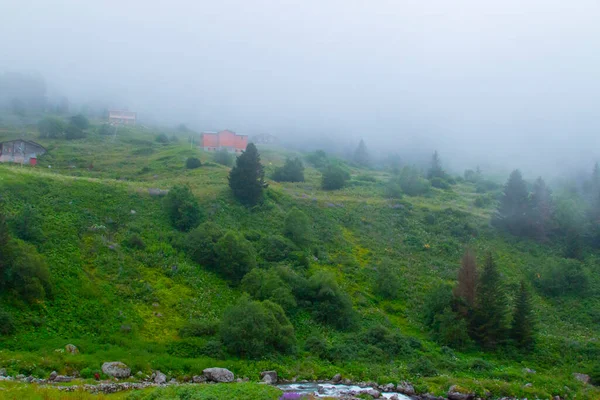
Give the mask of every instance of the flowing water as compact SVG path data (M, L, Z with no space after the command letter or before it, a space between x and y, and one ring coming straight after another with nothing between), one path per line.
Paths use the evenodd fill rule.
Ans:
M293 399L300 398L300 396L296 397L291 394L295 393L301 395L306 395L310 394L316 397L322 397L339 398L345 395L357 395L361 393L366 393L371 387L362 387L354 385L350 385L323 383L295 383L293 384L283 384L276 386L284 392L283 399ZM395 395L397 396L399 400L410 400L410 398L401 394L393 392L382 392L380 398L384 398L388 399Z

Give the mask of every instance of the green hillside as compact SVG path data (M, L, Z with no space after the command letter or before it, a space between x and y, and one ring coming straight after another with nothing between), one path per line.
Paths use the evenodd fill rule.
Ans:
M277 148L258 148L268 177L291 155L304 159L306 182L280 183L269 180L262 205L244 207L231 194L227 178L230 168L214 161L214 156L189 145L186 134L165 144L155 140L159 132L146 128L121 128L116 137L93 133L79 140L35 139L49 150L35 167L0 164L0 202L13 240L29 253L38 255L49 268L49 285L44 296L28 302L16 289L5 289L0 296L0 307L14 325L0 337L0 365L10 373L46 377L51 371L91 378L103 362L118 360L147 375L158 369L178 379L200 373L205 367L224 366L239 376L258 380L260 371L273 368L285 379L328 379L338 372L354 381L413 382L418 391L443 395L453 383L482 395L550 398L557 395L580 399L600 399L600 389L577 381L572 373L592 373L600 359L600 271L597 251L585 244L578 264L587 278L586 292L549 297L536 283L549 265L565 263L565 242L554 238L544 241L512 236L489 224L497 205L495 198L494 189L483 193L477 185L460 178L447 189L432 188L427 195L390 198L388 181L395 179L392 171L363 168L341 162L352 177L344 189L327 191L321 189L321 172L302 155ZM200 206L203 226L210 221L224 232L231 231L251 244L257 267L273 275L283 271L308 282L322 271L330 272L352 303L354 323L344 327L315 316L314 304L294 292L296 306L283 307L294 329L295 344L286 352L268 351L257 357L238 357L221 344L217 326L230 306L244 300L244 285L225 277L220 271L194 261L188 233L176 230L169 221L162 196L153 195L153 189L169 190L180 184L189 185ZM442 345L426 324L425 316L436 291L455 285L462 255L467 245L475 251L480 266L487 251L493 254L512 306L522 279L530 286L537 323L535 348L528 353L507 345L490 351L471 343L458 349ZM302 246L285 238L286 219L295 208L310 218L309 242ZM382 294L379 280L385 263L399 279L396 299ZM192 170L184 168L188 157L199 157L203 166ZM68 343L78 346L80 354L68 354L62 350ZM16 137L14 131L0 131L0 141ZM327 313L344 318L346 311L333 307ZM32 130L19 135L32 138L38 135Z

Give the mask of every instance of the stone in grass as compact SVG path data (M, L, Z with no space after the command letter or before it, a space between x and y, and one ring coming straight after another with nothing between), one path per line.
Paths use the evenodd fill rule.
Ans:
M228 383L234 381L234 374L227 369L223 368L208 368L203 370L203 374L207 379L209 381L221 383Z
M111 377L118 378L127 378L131 375L131 371L126 364L116 361L118 362L105 362L102 366L102 372L107 375Z
M260 373L262 381L268 384L276 384L278 380L277 372L275 371L264 371Z

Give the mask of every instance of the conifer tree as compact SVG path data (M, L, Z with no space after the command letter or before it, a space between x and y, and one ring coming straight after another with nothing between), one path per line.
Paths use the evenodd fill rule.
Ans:
M463 299L468 307L471 308L475 305L476 293L478 279L478 275L475 255L471 249L467 248L461 261L461 267L458 273L458 282L454 289L454 296Z
M355 151L354 156L354 161L358 164L362 166L369 166L370 162L370 158L365 144L363 140L361 139L357 148Z
M540 176L534 183L531 199L531 220L533 233L537 238L542 240L546 238L550 226L553 209L551 194L551 190L547 186L542 178Z
M530 209L529 194L525 183L519 170L514 170L511 174L505 186L503 195L495 217L493 221L494 224L503 228L515 235L521 235L525 234L530 226L529 219Z
M261 201L264 189L268 186L264 180L264 170L260 160L260 156L256 147L253 143L250 143L242 154L236 159L236 164L229 173L229 185L235 197L244 204L249 205L255 205Z
M505 289L501 281L501 276L491 254L488 254L486 258L477 289L476 296L475 312L472 321L472 332L475 339L486 348L494 348L506 340L507 328L506 324L507 310L507 302Z
M443 178L445 177L445 173L442 167L441 162L439 155L437 151L435 151L432 156L431 162L431 166L429 170L427 175L428 179L436 178Z
M529 349L533 347L534 343L534 336L535 326L530 294L523 280L521 281L520 288L516 301L511 329L511 338L518 347Z

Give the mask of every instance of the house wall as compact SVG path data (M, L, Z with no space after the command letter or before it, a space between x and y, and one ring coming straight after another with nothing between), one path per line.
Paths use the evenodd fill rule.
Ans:
M239 153L246 149L248 141L248 137L243 135L236 135L233 131L225 130L218 133L204 133L202 136L202 149L209 151L215 151L221 149L226 149L231 152Z
M0 162L9 162L30 164L32 158L35 159L46 152L43 147L34 143L18 140L6 142L0 144Z

